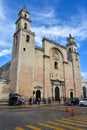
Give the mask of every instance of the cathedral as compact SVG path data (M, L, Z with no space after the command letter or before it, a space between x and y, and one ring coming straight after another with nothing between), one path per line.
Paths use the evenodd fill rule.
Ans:
M12 59L11 61L1 67L0 68L0 82L5 82L1 84L0 85L0 96L2 95L3 98L6 98L9 94L11 90L22 95L22 97L27 98L31 97L36 100L39 98L42 100L50 97L51 99L52 100L57 101L61 99L62 101L67 98L81 98L82 96L82 88L81 79L80 64L79 55L77 50L77 46L74 39L70 33L68 37L67 36L66 42L66 46L62 46L62 45L51 40L46 37L43 37L42 42L42 47L39 47L35 46L35 34L30 28L31 21L30 18L30 14L26 7L23 7L20 11L18 15L18 18L16 22L16 30L14 34L13 40Z

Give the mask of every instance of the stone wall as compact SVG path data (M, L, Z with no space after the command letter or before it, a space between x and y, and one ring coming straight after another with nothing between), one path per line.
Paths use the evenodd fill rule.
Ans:
M6 80L0 79L0 101L3 100L8 100L10 91L12 90L10 90L10 86L9 82L8 84Z
M9 62L7 63L1 67L0 68L0 77L1 79L5 79L10 80L10 70L11 62Z
M86 97L87 99L87 79L83 79L82 77L82 84L83 96L81 97Z

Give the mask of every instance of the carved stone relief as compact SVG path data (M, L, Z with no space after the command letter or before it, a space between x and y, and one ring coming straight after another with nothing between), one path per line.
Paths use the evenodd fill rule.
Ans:
M59 51L56 49L54 49L53 52L53 59L55 60L59 60Z

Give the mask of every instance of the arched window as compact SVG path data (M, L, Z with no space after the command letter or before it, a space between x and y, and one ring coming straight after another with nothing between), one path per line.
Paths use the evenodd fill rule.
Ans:
M38 90L36 92L36 100L37 102L39 97L41 101L41 92L42 91Z
M71 48L69 48L69 52L71 52Z
M24 29L27 29L27 23L24 23Z
M60 92L59 87L56 87L55 90L55 101L59 101L60 97Z
M26 42L29 42L30 38L30 36L28 35L26 35Z
M24 16L26 17L28 15L25 14Z
M86 98L86 87L84 85L83 90L83 97Z
M73 92L70 92L70 98L73 98Z
M58 69L58 62L54 62L54 69Z

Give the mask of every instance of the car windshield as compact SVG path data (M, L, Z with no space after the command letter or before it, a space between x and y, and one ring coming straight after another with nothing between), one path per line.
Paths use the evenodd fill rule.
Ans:
M12 93L11 92L10 97L20 97L22 96L16 93Z
M87 97L86 99L82 99L85 101L87 101Z

